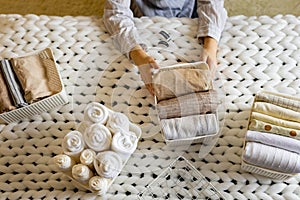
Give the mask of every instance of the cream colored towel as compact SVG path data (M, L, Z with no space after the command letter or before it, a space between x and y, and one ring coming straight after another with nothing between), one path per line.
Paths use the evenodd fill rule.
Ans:
M80 182L85 183L87 184L90 178L94 176L94 175L91 169L87 166L83 164L77 164L72 167L72 175L74 179Z
M96 156L96 155L95 151L94 151L90 149L84 149L81 153L80 158L80 162L85 165L92 169L93 169L93 163Z
M94 161L94 167L99 176L106 178L112 179L114 178L120 173L123 166L122 160L120 156L116 153L112 151L104 151L106 152L101 152L96 155L96 159Z
M249 130L251 130L263 132L267 132L281 135L291 137L295 139L300 139L300 130L283 127L276 125L264 122L258 120L252 119L251 121L250 119Z
M69 156L64 154L59 154L61 155L58 155L54 157L53 158L53 162L57 165L60 170L65 171L71 171L73 166L77 163Z
M84 110L84 120L87 122L94 123L98 123L105 124L107 121L109 114L109 112L107 108L103 105L97 102L92 102L88 104Z
M270 103L260 102L254 102L253 109L253 111L261 113L275 117L282 119L293 121L300 122L300 113L292 110L275 105Z
M84 143L83 135L78 131L70 131L70 132L66 134L63 140L62 145L63 152L67 155L68 155L75 159L76 162L79 161L79 157L85 146L85 141Z
M129 131L130 122L128 118L125 114L119 112L115 112L110 115L107 123L107 127L114 133L119 131L120 130Z
M108 189L109 181L108 179L98 176L93 176L89 181L89 186L91 189L97 193L97 195L104 196L106 193Z
M84 135L84 139L86 143L87 146L91 149L96 152L104 151L109 149L111 145L112 136L111 133L107 127L101 124L93 124L85 130Z

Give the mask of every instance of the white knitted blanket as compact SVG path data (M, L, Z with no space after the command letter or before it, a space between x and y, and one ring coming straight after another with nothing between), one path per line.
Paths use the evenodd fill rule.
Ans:
M188 159L222 194L227 199L262 199L266 200L281 199L300 200L300 175L284 181L280 181L241 171L241 156L244 137L250 108L254 94L262 89L275 92L280 92L300 96L300 16L255 17L235 16L228 19L220 44L218 58L220 62L216 81L222 82L221 87L225 94L226 112L224 126L215 145L203 159L198 156L206 149L198 144L184 147L167 147L161 135L153 100L143 85L137 70L126 57L121 55L114 47L99 17L60 17L28 15L24 16L14 15L0 15L0 58L18 56L48 47L53 49L70 102L63 106L19 122L0 126L0 199L99 199L96 195L76 187L71 181L55 168L50 158L62 152L61 143L66 133L77 128L79 123L83 118L83 110L90 101L97 101L116 111L125 113L131 120L142 128L143 135L137 149L108 191L107 199L137 199L137 195L161 173L163 169L181 155ZM190 19L168 19L157 17L136 19L136 23L142 36L150 46L149 53L156 58L161 65L168 65L183 59L187 61L196 61L199 54L196 38L197 21ZM159 33L162 29L171 36L170 47L155 47L163 37Z

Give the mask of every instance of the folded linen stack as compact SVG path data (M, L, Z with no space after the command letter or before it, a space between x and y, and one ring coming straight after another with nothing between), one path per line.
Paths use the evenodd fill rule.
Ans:
M177 141L190 139L193 140L197 138L217 134L219 127L217 113L217 109L219 104L217 91L213 90L210 70L207 64L202 62L196 62L198 63L180 64L174 65L169 67L161 68L153 77L154 90L157 103L156 104L159 118L162 126L164 137L167 141Z
M250 165L278 173L282 173L291 176L296 173L300 173L300 104L300 99L295 98L287 95L267 92L261 92L256 95L253 104L249 120L248 129L245 138L245 144L242 156L243 161L248 165ZM272 173L268 173L268 176L272 176Z
M80 130L71 131L64 136L62 144L63 153L54 157L53 160L60 170L84 187L97 194L103 196L109 187L120 172L132 153L136 150L141 133L141 129L137 126L130 122L127 116L121 113L112 111L103 105L97 102L90 102L84 110L84 121L81 123Z
M53 54L50 47L35 54L21 57L0 60L0 114L4 112L10 111L18 108L23 107L55 94L59 93L62 89L59 78Z

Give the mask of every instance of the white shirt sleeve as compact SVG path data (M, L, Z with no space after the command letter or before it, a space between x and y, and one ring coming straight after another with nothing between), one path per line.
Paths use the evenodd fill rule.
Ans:
M224 29L227 18L227 12L225 8L224 7L224 0L197 0L198 25L198 35L197 33L198 38L208 36L212 37L218 41L219 42L221 35L221 34Z
M103 21L105 26L107 30L112 36L112 40L116 48L120 50L121 53L127 55L129 58L129 53L131 49L138 45L143 43L140 38L138 34L134 23L132 10L131 12L130 7L130 0L107 0L104 9Z

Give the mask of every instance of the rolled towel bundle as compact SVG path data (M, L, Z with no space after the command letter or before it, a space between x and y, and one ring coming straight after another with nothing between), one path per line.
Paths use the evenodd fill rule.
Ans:
M94 167L99 176L106 178L112 179L116 177L120 172L122 168L122 160L120 156L116 153L112 151L104 151L106 152L101 152L96 155L96 159L94 161Z
M114 133L122 129L122 130L129 131L130 122L128 118L125 114L119 112L115 112L110 115L108 120L107 123L107 127Z
M53 162L63 171L71 171L72 167L77 163L69 156L64 154L59 154L61 155L58 155L53 158Z
M108 150L110 148L112 137L110 130L105 126L101 124L92 124L90 127L85 130L84 135L84 139L86 143L87 146L91 149L96 152Z
M88 183L89 179L94 175L91 169L87 166L83 164L77 164L72 167L72 177L76 180L83 183Z
M97 194L101 196L105 195L108 189L109 182L108 179L98 176L93 176L89 181L89 186L94 192L95 190Z
M67 155L72 156L75 160L76 162L79 161L79 157L85 146L85 144L83 136L79 131L70 131L68 134L67 133L63 139L62 146L63 152Z
M266 145L260 143L252 142L247 142L242 156L244 161L250 164L268 169L274 170L280 172L287 173L291 174L300 172L300 155L296 153L292 152L279 148Z
M98 123L105 124L107 121L109 114L108 109L103 105L97 102L90 102L86 107L84 111L84 120L91 123Z
M135 133L128 131L121 130L117 132L116 132L113 137L112 140L111 149L116 152L120 155L123 161L124 161L136 150L138 142L138 139Z
M271 133L263 132L248 130L246 134L245 139L248 142L256 142L280 148L300 154L300 141L292 138L275 134Z
M0 71L0 114L4 112L10 111L16 109L16 107L15 107L10 94L9 89L6 84L5 80L2 73L1 74L1 69Z
M94 151L90 149L84 149L81 153L80 158L80 162L85 165L86 165L92 169L93 169L93 162L96 156L96 155L95 151Z
M164 131L164 137L169 140L180 139L190 138L198 136L211 135L215 134L219 131L219 127L217 117L215 114L208 114L204 115L195 115L178 118L164 119L160 121L163 129Z
M201 114L216 113L219 104L217 91L213 90L209 90L211 91L193 93L166 100L163 100L157 103L157 109L159 118L162 119L176 118L188 116L193 115Z

